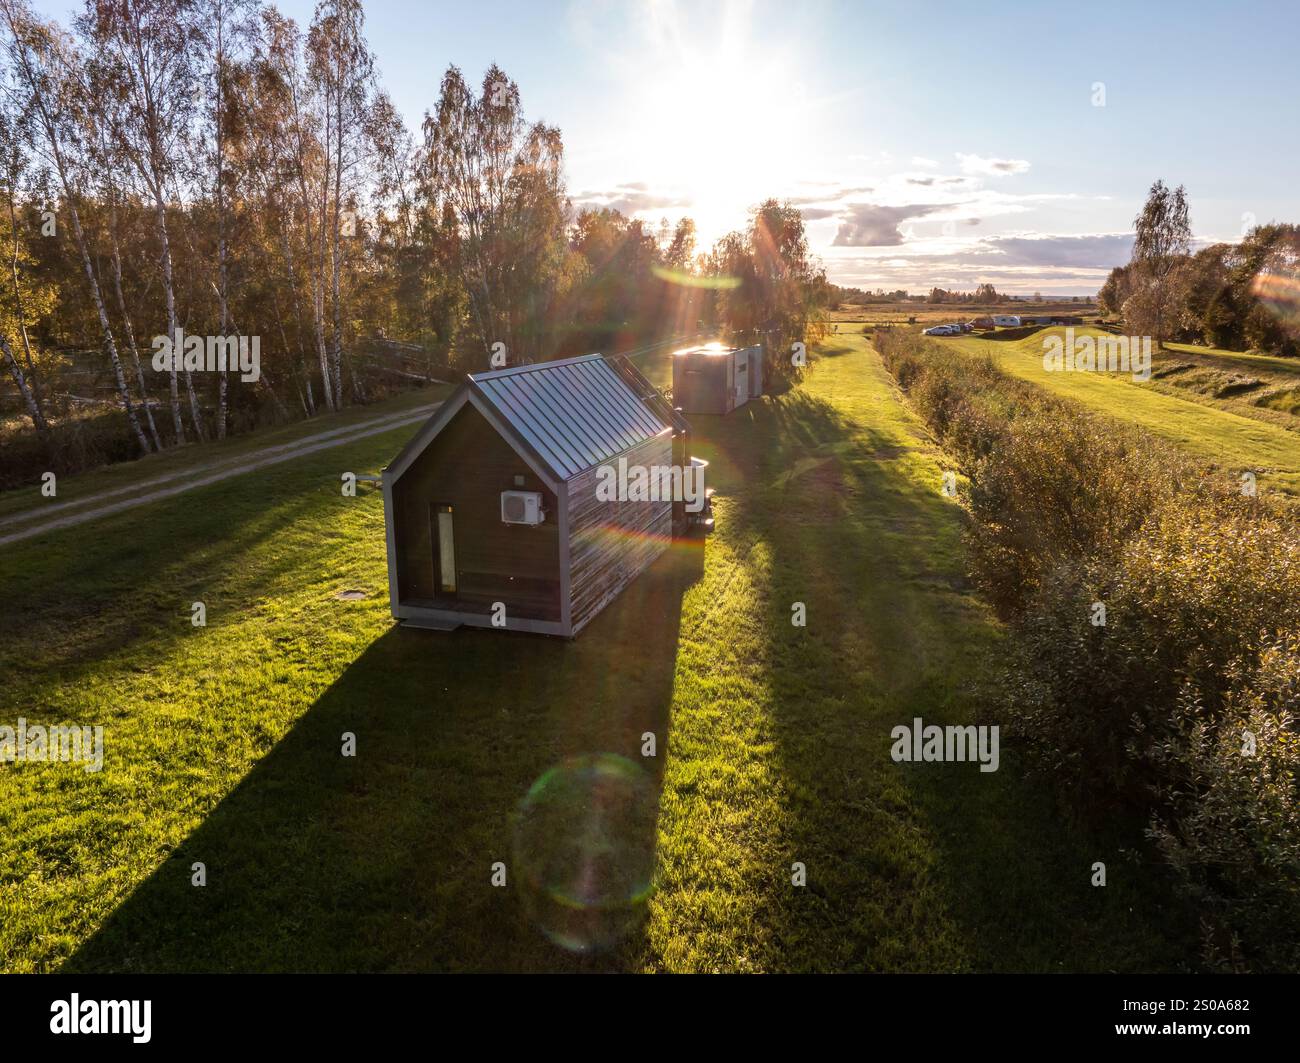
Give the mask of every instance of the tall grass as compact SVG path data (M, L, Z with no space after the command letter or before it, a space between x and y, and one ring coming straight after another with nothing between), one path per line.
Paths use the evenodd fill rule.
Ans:
M1300 522L1293 507L1243 495L1237 485L1141 430L1091 412L1002 373L995 365L903 332L879 332L875 344L910 401L969 477L969 553L973 577L1016 634L1003 713L1035 763L1058 781L1062 798L1089 817L1135 817L1203 916L1209 964L1265 970L1300 969L1300 732Z

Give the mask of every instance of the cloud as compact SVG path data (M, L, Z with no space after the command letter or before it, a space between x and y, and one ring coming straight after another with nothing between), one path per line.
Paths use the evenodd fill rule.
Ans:
M928 260L936 264L942 259L944 268L1055 269L1078 271L1107 271L1130 260L1133 241L1133 233L1061 234L1022 232L987 236L970 235L920 238L908 243L907 252L912 261ZM978 225L979 218L968 218L964 223L969 226ZM845 246L891 246L862 244Z
M868 260L837 263L830 279L837 284L873 289L879 287L889 291L899 287L917 294L935 286L952 290L973 291L980 283L993 283L999 291L1024 294L1040 291L1046 294L1096 294L1104 280L1104 275L1088 271L1057 269L1003 268L981 265L943 264L938 266L925 262L909 262L902 260Z
M1108 269L1127 262L1131 256L1134 235L1130 233L1068 235L1034 234L995 237L984 242L989 254L997 255L1006 265L1066 267L1076 269Z
M806 221L815 221L837 216L840 213L838 209L827 207L804 207L800 208L800 216Z
M936 161L925 157L915 156L911 160L911 165L920 168L925 168L929 169L938 168L940 164Z
M597 210L604 208L615 210L627 216L640 212L653 210L686 208L692 205L690 201L679 196L652 193L644 182L633 182L617 185L613 190L601 191L585 191L572 197L575 211L586 209Z
M852 187L842 187L833 182L821 182L829 191L809 195L780 197L790 205L799 206L834 203L850 196L870 194L874 191L873 187L864 186Z
M898 226L904 221L925 216L947 208L943 204L915 204L896 206L884 206L872 204L850 204L831 246L852 247L875 247L898 246L904 242L904 237Z
M963 173L982 176L1002 176L1020 174L1028 171L1031 164L1025 160L987 158L980 155L960 153L955 153Z
M971 291L980 283L993 282L1000 290L1024 293L1036 291L1077 294L1098 291L1110 269L1129 260L1133 239L1132 233L1102 233L1060 234L1025 231L980 237L969 235L918 238L907 241L907 258L898 258L896 252L846 249L827 252L828 274L835 283L872 288L925 290L932 286Z

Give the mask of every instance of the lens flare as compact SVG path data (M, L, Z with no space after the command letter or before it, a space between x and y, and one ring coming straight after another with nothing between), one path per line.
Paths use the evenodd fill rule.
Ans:
M654 276L669 283L685 287L720 290L729 290L741 287L741 278L727 275L711 276L701 276L657 265L650 267Z
M634 762L611 753L575 757L549 769L535 782L518 806L514 824L514 858L531 918L551 941L570 951L584 953L601 951L614 946L641 923L653 888L657 807L656 790L648 774Z
M1261 271L1256 275L1251 285L1251 292L1283 325L1290 332L1300 335L1300 272L1270 268Z

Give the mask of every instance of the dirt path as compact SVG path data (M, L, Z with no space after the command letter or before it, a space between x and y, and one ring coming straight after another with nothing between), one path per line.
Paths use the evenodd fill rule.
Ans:
M0 528L34 522L0 536L0 546L80 524L289 460L427 419L441 402L417 410L388 415L323 432L290 442L244 453L235 457L188 468L110 491L30 510L0 519ZM78 509L66 516L50 518L51 512Z

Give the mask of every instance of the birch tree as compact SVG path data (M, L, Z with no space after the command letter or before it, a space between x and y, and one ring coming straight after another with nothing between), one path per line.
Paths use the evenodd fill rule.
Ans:
M0 0L7 56L21 92L22 109L29 115L39 140L41 154L58 179L74 237L121 402L131 428L143 452L151 450L132 401L78 208L81 177L78 165L76 138L75 83L69 72L82 67L71 42L56 26L37 20L21 0Z
M363 35L364 14L360 0L321 0L308 37L309 73L324 107L324 147L329 166L322 187L327 200L320 233L320 265L323 273L325 233L328 225L332 323L329 369L335 405L342 405L343 296L341 292L343 213L350 212L349 238L356 235L356 207L355 184L358 171L370 157L368 131L374 92L373 75L374 61Z
M113 125L113 134L119 139L122 157L132 163L153 207L159 245L159 267L165 305L167 332L175 352L179 327L176 281L168 214L172 190L190 157L189 133L198 98L194 65L197 36L194 0L88 0L86 12L79 24L85 35L99 47L99 60L108 68L104 83L116 82L120 87L121 120ZM177 371L174 362L169 375L170 400L177 443L184 442L185 433L181 417ZM190 370L183 369L193 428L201 441L207 437Z
M6 213L10 236L10 273L11 287L4 302L0 304L0 348L35 429L43 435L48 435L49 429L43 406L39 376L32 353L28 327L29 300L26 295L20 265L26 257L18 208L18 201L28 166L26 154L18 130L23 116L14 109L12 101L7 94L0 99L0 175L3 180ZM14 336L20 340L23 357L22 365L15 354L13 343Z
M420 191L427 209L435 213L448 212L455 220L457 238L445 265L456 272L465 287L473 331L486 357L495 342L505 342L508 351L523 354L536 340L535 323L544 315L563 273L565 249L564 231L568 208L562 177L563 147L559 131L542 123L528 124L524 119L518 86L495 64L486 72L480 93L474 94L456 67L450 67L444 77L436 109L425 117Z
M1187 259L1191 238L1188 206L1184 187L1170 190L1161 179L1152 185L1142 211L1135 220L1135 240L1129 272L1136 282L1134 291L1124 305L1125 320L1130 326L1152 336L1158 348L1162 348L1176 316L1176 280L1178 272Z
M198 13L199 32L206 60L201 98L208 149L206 153L216 217L217 264L215 285L218 303L217 335L229 335L231 321L229 241L231 224L229 196L236 171L228 163L234 149L231 134L232 116L237 110L238 100L232 98L239 58L254 32L255 0L202 0ZM226 436L228 415L228 373L219 373L216 433L218 439Z
M312 333L326 407L332 411L336 406L325 333L325 250L328 191L328 168L323 132L325 110L301 60L304 41L295 23L270 10L263 15L265 41L261 72L282 99L275 138L284 147L279 157L285 180L294 193L293 222L302 226L302 261L310 284Z
M307 215L302 203L300 177L303 167L301 141L293 135L299 37L293 23L272 9L262 9L260 34L254 39L250 105L245 128L247 140L244 150L258 162L249 168L248 177L254 202L253 230L257 235L266 286L285 351L293 360L293 371L305 415L316 416L315 380L305 339L318 331L308 327L303 311L305 295L299 263L301 249L311 243L309 237L304 240L300 223Z
M121 154L119 141L111 133L115 120L115 94L111 86L103 83L104 69L93 65L85 74L82 109L85 139L98 194L107 213L107 233L114 300L127 350L130 354L146 423L155 450L162 450L164 445L156 424L134 324L124 293L120 230L121 218L130 189L127 176L131 170Z

